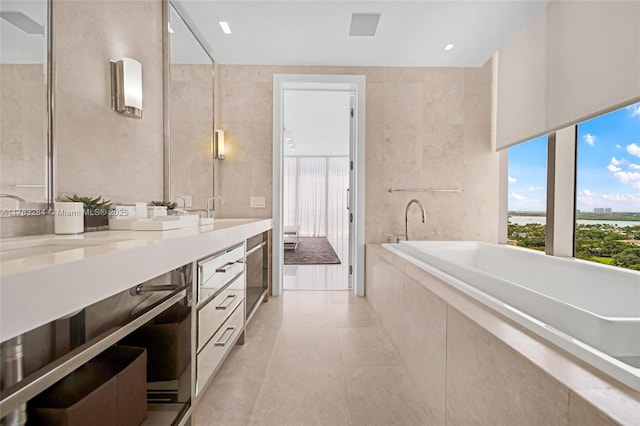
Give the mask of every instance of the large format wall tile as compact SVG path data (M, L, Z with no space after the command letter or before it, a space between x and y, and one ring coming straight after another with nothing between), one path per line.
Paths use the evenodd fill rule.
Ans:
M418 399L431 417L434 424L441 425L445 423L445 401L446 371L446 347L447 343L446 330L446 304L427 290L419 283L404 275L403 282L403 294L401 311L404 312L401 332L391 336L405 367L416 389Z
M517 425L521 426L558 425L568 425L568 415L569 393L537 368L534 364L524 359L496 338L454 309L448 307L447 350L446 424L451 426L488 425Z
M570 394L569 417L569 426L613 426L617 424L611 421L591 407L574 394ZM638 416L640 422L640 413Z
M226 160L217 163L216 192L225 198L225 204L218 210L221 216L259 217L272 215L273 74L338 74L366 76L365 212L365 242L383 242L385 234L404 234L404 207L411 198L419 198L424 204L427 215L426 225L421 223L418 208L412 208L410 215L410 234L413 239L460 239L497 241L498 155L492 151L491 130L491 97L492 65L490 61L482 67L465 69L441 68L328 67L216 65L216 126L225 130L229 152ZM388 193L389 187L402 188L462 188L463 193ZM250 196L264 196L267 202L264 209L249 208Z
M56 173L58 194L102 195L117 201L149 201L162 198L163 190L163 74L161 1L73 1L61 0L53 3L53 12L55 33L54 48L56 67L55 104L55 143L57 155ZM126 117L111 110L110 60L131 57L140 61L142 65L143 95L143 118L138 120Z
M400 358L416 391L416 399L422 406L428 415L430 423L440 425L445 424L446 338L446 304L418 283L384 260L377 253L367 250L367 297L377 313L384 316L383 325Z
M213 159L212 154L213 132L213 102L211 97L206 95L213 93L213 86L212 65L182 64L172 64L170 77L171 145L171 191L173 197L184 195L192 196L192 209L207 209L207 199L213 196Z

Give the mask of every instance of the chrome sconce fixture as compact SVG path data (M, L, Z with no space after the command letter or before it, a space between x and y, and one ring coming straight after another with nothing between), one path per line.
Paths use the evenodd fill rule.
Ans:
M214 159L225 160L225 136L223 130L215 130L214 135Z
M116 61L111 60L110 66L111 72L111 109L118 112L126 116L139 119L142 118L142 67L140 62L134 59L126 57Z

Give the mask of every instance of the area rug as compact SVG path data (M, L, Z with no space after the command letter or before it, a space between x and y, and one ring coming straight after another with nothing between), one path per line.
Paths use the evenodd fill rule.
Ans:
M284 250L284 265L307 265L330 264L340 264L341 262L333 248L326 237L300 237L296 250Z

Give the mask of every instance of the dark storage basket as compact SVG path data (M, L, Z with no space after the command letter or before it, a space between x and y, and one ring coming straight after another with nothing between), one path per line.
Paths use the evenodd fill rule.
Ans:
M28 404L28 425L64 426L87 425L139 426L147 416L146 387L146 349L119 346L115 346L108 349L35 397Z
M147 349L148 356L147 369L147 380L150 382L178 380L190 363L191 341L191 309L179 302L157 316L151 321L123 339L120 343L124 345L143 347Z

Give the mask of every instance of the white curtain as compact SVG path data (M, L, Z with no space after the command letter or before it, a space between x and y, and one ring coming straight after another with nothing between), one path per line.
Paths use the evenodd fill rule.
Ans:
M300 236L348 237L347 192L349 181L348 157L286 157L284 167L284 226L295 225L300 226Z

